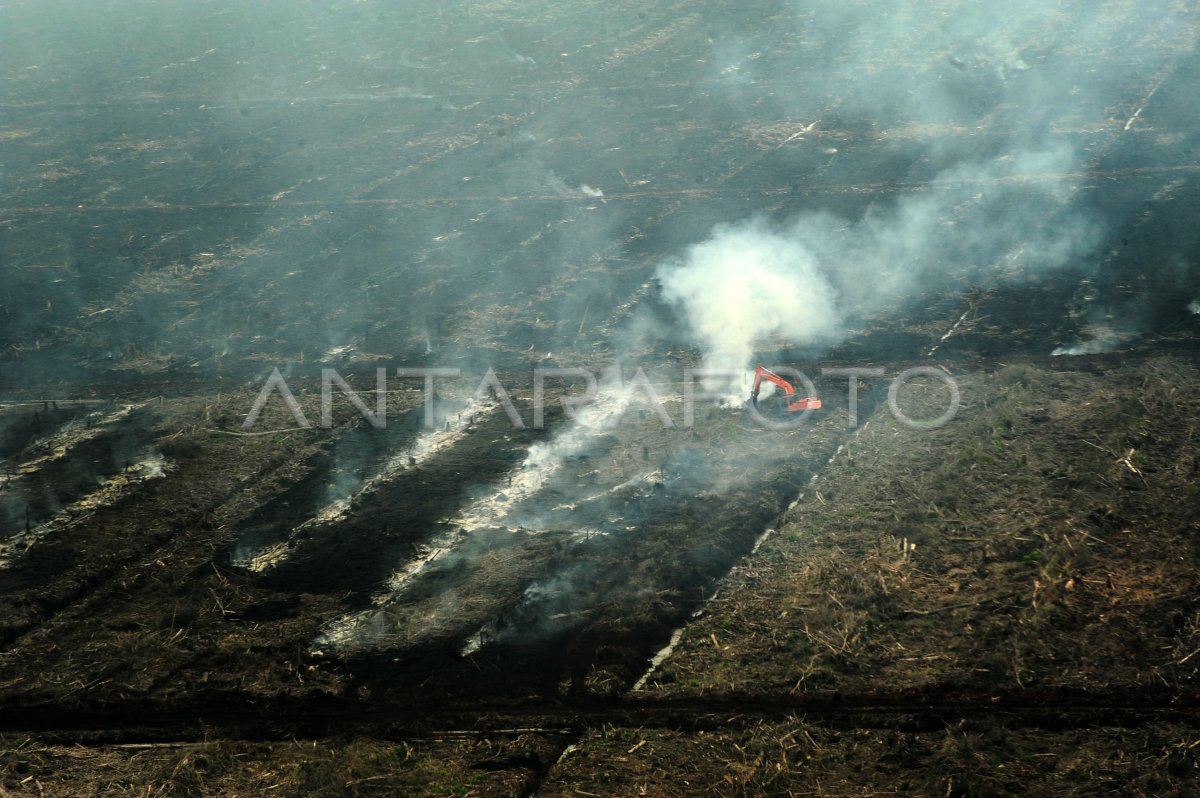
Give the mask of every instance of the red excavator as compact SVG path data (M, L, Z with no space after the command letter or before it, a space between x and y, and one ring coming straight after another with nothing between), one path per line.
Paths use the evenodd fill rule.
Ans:
M757 407L758 398L762 381L765 379L779 387L785 392L787 401L786 408L788 412L800 412L819 409L823 406L820 399L816 397L798 398L794 387L786 380L763 366L759 365L756 369L754 382L749 402Z

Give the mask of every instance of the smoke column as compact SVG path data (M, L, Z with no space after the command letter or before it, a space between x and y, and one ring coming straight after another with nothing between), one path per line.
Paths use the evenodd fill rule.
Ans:
M1101 241L1102 224L1085 208L1071 206L1072 188L1056 176L1072 172L1077 160L1073 151L1061 148L1004 156L993 161L955 166L938 177L926 192L909 195L889 206L875 206L856 222L825 213L805 214L779 225L760 218L715 227L709 238L658 269L666 300L681 309L692 336L703 350L705 368L733 371L750 367L755 344L780 333L797 345L820 346L840 341L850 318L860 321L897 310L950 279L963 285L1032 279L1076 262Z
M743 224L718 226L709 239L690 248L682 260L667 264L658 271L666 300L682 307L695 336L705 351L705 367L734 372L749 364L754 342L771 333L782 333L794 339L810 343L835 339L841 328L841 314L836 305L836 289L820 270L815 256L798 237L772 230L766 220L756 219Z
M1104 242L1104 232L1128 221L1104 216L1088 204L1080 179L1118 137L1137 135L1145 107L1125 106L1141 90L1143 106L1171 69L1174 53L1188 53L1194 33L1194 7L1176 0L1148 0L1133 16L1120 14L1109 4L1077 4L1022 0L1001 6L983 3L942 4L808 0L794 4L796 35L806 44L774 67L773 84L795 86L776 97L780 118L795 120L795 132L783 143L840 160L856 157L852 144L828 148L821 129L869 131L880 140L899 130L924 134L924 161L933 166L934 180L895 200L874 205L857 218L810 211L785 221L754 219L715 225L708 239L659 267L665 298L677 307L711 369L748 368L755 345L770 335L784 335L797 345L823 346L840 339L848 325L871 320L935 291L1036 279L1067 267L1086 274L1103 268L1092 255ZM1160 41L1160 51L1132 68L1121 59L1146 40ZM737 39L715 42L712 58L722 64L748 48ZM894 42L906 42L902 61L885 62L880 55ZM729 87L733 112L749 113L751 106L737 105L741 88ZM823 109L836 109L828 119L806 117ZM817 178L810 163L799 179ZM1071 135L1072 127L1096 136Z

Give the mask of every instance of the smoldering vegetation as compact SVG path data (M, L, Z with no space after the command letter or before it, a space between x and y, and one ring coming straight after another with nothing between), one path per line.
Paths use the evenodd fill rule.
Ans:
M0 484L0 563L5 563L31 546L36 540L86 513L90 507L110 502L145 481L163 477L167 462L155 443L155 437L146 427L151 415L143 405L85 411L83 407L52 407L45 402L41 410L29 410L4 418L10 430L5 440L12 453L3 461L3 480Z
M839 444L845 431L838 420L828 419L815 430L804 425L783 433L765 431L743 414L712 406L701 411L696 434L681 439L661 427L655 413L635 402L618 426L593 428L581 447L579 426L563 425L492 489L449 519L452 531L397 573L371 607L335 621L312 644L317 655L344 655L372 673L375 651L399 656L404 672L447 656L470 658L500 679L535 690L554 690L563 678L575 689L612 689L634 679L647 650L708 598L717 579L753 546L757 537ZM384 680L372 689L403 690L405 685ZM676 397L665 405L675 417L682 413ZM537 491L522 490L521 479L536 481ZM617 680L599 686L595 671ZM872 406L874 395L863 395L864 407Z
M420 556L421 549L447 529L455 506L469 501L485 485L508 471L522 456L532 437L514 433L507 418L492 406L481 406L450 426L422 432L414 424L408 442L392 446L389 456L375 458L374 473L359 472L348 481L338 475L349 463L369 453L367 440L378 441L377 431L353 428L344 432L329 450L318 457L309 478L264 507L241 527L238 542L229 553L229 563L254 574L259 581L288 590L349 591L365 600L381 589L396 565ZM423 417L420 407L410 415Z
M81 415L88 409L86 405L78 403L62 403L45 401L20 404L0 408L0 456L6 460L19 457L20 453L33 442L44 437L60 426L67 423Z
M999 22L990 11L948 16L940 9L824 8L805 16L806 34L831 47L845 31L846 51L827 54L838 69L817 73L811 81L832 95L853 75L855 90L842 89L837 118L867 120L881 138L890 130L921 126L990 128L988 137L973 147L936 140L921 153L922 191L867 206L857 218L819 210L776 219L761 215L717 226L706 240L657 266L664 302L679 312L672 318L648 305L621 333L671 337L674 323L703 351L704 366L739 373L753 364L756 347L776 335L812 352L845 340L849 331L943 291L989 291L1055 280L1093 285L1112 263L1100 254L1114 227L1125 230L1136 221L1108 215L1081 186L1081 179L1135 127L1143 108L1089 141L1060 134L1064 106L1086 116L1109 112L1128 96L1130 64L1086 62L1087 74L1046 64L1043 53L1063 51L1065 38L1085 53L1109 52L1128 31L1080 21L1070 14L1032 2L1009 10ZM743 443L679 464L682 492L666 491L663 477L650 479L659 492L629 488L646 477L632 476L598 502L596 493L580 496L577 472L563 502L547 508L556 491L550 486L496 517L492 526L473 518L454 548L406 572L383 608L339 623L317 646L402 648L428 644L481 611L495 614L462 642L465 653L588 626L590 609L634 599L646 608L659 582L646 575L627 581L598 554L629 530L655 528L657 538L704 495L738 496L736 465ZM887 73L869 50L884 38L911 36L922 42L902 79ZM1130 322L1125 333L1112 334L1081 326L1092 338L1078 350L1059 348L1054 353L1103 352L1136 335ZM1144 19L1157 32L1192 21L1184 6L1163 3ZM1137 64L1143 81L1178 68L1169 51L1159 60ZM815 118L784 142L816 136L825 120ZM1115 314L1097 294L1088 313ZM759 464L751 486L778 465ZM743 56L723 76L760 57ZM768 68L802 68L784 59ZM932 38L914 35L928 26L937 30ZM551 544L539 538L546 531L557 532ZM841 150L825 146L821 154L835 157ZM539 563L529 571L516 566L523 561ZM699 569L690 583L707 584ZM677 595L663 604L680 607ZM735 84L755 82L741 74ZM490 569L487 556L503 564Z
M276 367L291 380L327 366L362 375L381 365L435 365L526 374L535 365L664 369L697 364L739 375L715 387L740 403L743 376L758 360L951 356L1102 353L1196 322L1195 132L1196 12L1183 0L1137 3L834 2L493 4L232 2L215 4L129 2L107 6L9 3L3 104L15 121L0 129L6 188L0 240L0 376L14 389L32 379L83 392L93 381L125 390L258 381ZM711 407L700 430L674 429L646 407L630 422L620 389L606 385L583 421L556 414L546 430L516 430L495 405L439 404L431 430L412 406L383 430L349 423L305 463L304 476L246 516L220 559L250 585L347 596L344 615L309 643L322 653L346 658L437 653L490 661L553 649L569 653L536 677L584 686L598 650L608 645L622 684L850 435L836 393L812 428L778 435L758 428L735 406ZM677 370L659 390L679 420ZM22 522L24 496L4 508L7 527ZM12 421L14 442L43 427Z

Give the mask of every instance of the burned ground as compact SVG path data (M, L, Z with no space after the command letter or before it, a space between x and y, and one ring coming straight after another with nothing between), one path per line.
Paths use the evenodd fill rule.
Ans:
M817 4L528 2L336 6L330 34L291 4L200 6L175 19L134 3L129 20L86 5L77 13L120 56L117 81L89 69L96 57L24 4L4 6L17 37L46 47L6 51L0 142L5 154L0 433L0 790L9 794L286 795L1096 794L1186 795L1195 777L1200 626L1196 534L1197 290L1196 19L1185 3L1163 2L1159 17L1126 4L1065 4L1043 29L1022 31L1018 59L944 48L943 35L964 5L946 1L905 36L860 41L851 20ZM757 340L755 358L778 365L888 367L858 382L858 424L848 424L847 377L816 378L824 409L791 430L766 430L741 407L699 403L694 429L683 425L683 369L705 364L680 306L662 292L662 267L725 221L807 219L823 245L852 251L897 208L927 200L943 210L912 264L920 286L883 305L846 287L845 335L824 346L776 334ZM556 402L581 385L556 381L543 427L533 425L534 366L605 368L619 357L627 383L643 367L675 427L636 401L611 429L576 424ZM963 402L953 422L931 432L902 426L887 405L893 375L927 365L957 379ZM320 368L337 368L373 410L376 368L389 368L387 428L375 429L335 388L330 425L322 427ZM311 426L302 427L275 394L251 430L241 426L272 368L280 368ZM913 418L936 418L948 402L941 382L916 379L896 399ZM429 426L419 380L393 377L395 367L449 365L468 376L440 384ZM1080 153L1064 171L1012 167L1036 116L1039 148ZM980 263L978 225L1028 224L1004 257ZM876 97L880 83L938 87L947 102L924 108ZM1047 269L1045 245L1075 227L1093 244ZM515 427L497 395L472 395L493 367L524 425ZM592 414L618 414L620 390L603 381ZM946 169L966 157L1002 164L991 172ZM275 21L279 35L252 37L260 13Z

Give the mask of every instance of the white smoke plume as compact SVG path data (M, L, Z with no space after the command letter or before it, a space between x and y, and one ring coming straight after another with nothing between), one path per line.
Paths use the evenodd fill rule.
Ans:
M705 351L705 368L736 372L749 364L755 342L776 332L800 341L813 342L835 339L841 328L840 313L836 306L836 290L820 272L816 258L798 238L771 230L764 220L754 220L743 224L717 226L709 239L690 248L682 260L665 264L659 271L665 299L682 307L689 325Z
M550 171L545 180L545 185L549 192L559 196L568 197L587 197L600 199L604 197L603 191L584 183L577 187L573 187L562 178Z
M1071 346L1057 347L1052 352L1052 356L1056 357L1067 356L1075 356L1099 354L1105 354L1112 351L1112 342L1099 339Z
M1122 335L1112 331L1108 331L1088 340L1069 346L1061 346L1054 349L1051 354L1053 357L1105 354L1112 352L1125 341L1129 339L1131 335Z
M665 299L682 311L693 337L703 350L705 368L737 372L752 366L753 351L769 337L779 335L798 346L823 346L838 342L851 318L859 322L901 309L905 304L954 280L980 284L1029 279L1073 263L1100 242L1100 227L1086 209L1071 206L1072 189L1065 177L1077 167L1073 151L1060 147L1009 154L987 162L960 164L945 171L925 191L907 195L889 206L875 206L855 222L825 213L809 213L777 226L761 218L714 227L711 237L658 269ZM732 382L724 386L732 393L740 388Z
M925 159L939 170L934 182L891 203L876 204L857 220L812 212L776 225L759 220L715 227L709 240L659 269L666 299L680 310L709 368L749 368L754 347L779 334L798 346L835 341L843 328L878 319L923 295L1013 280L1034 280L1057 268L1099 269L1085 258L1102 240L1099 210L1088 207L1077 176L1088 173L1092 153L1058 131L1056 119L1069 105L1075 118L1102 127L1129 92L1118 79L1097 79L1098 64L1049 55L1057 50L1110 53L1139 35L1169 38L1172 31L1190 30L1195 11L1179 0L1148 0L1133 14L1100 13L1042 0L1019 0L1006 4L969 4L949 10L932 4L809 0L794 4L806 40L815 44L799 58L756 67L783 86L800 70L807 78L779 96L781 114L796 120L797 111L838 96L838 119L872 119L884 136L904 130L921 131L949 124L964 130L990 130L989 141L959 136L929 136ZM720 64L749 52L751 46L736 39L714 43L712 61ZM837 120L799 122L789 142L818 141L822 124L838 125ZM856 156L851 143L820 150L842 163ZM1126 123L1112 128L1119 136L1135 129L1141 110L1130 106ZM903 64L883 54L904 51ZM994 119L985 116L995 106L1003 110ZM1171 59L1166 47L1155 58ZM753 112L732 101L735 111ZM1089 346L1116 345L1107 339Z

